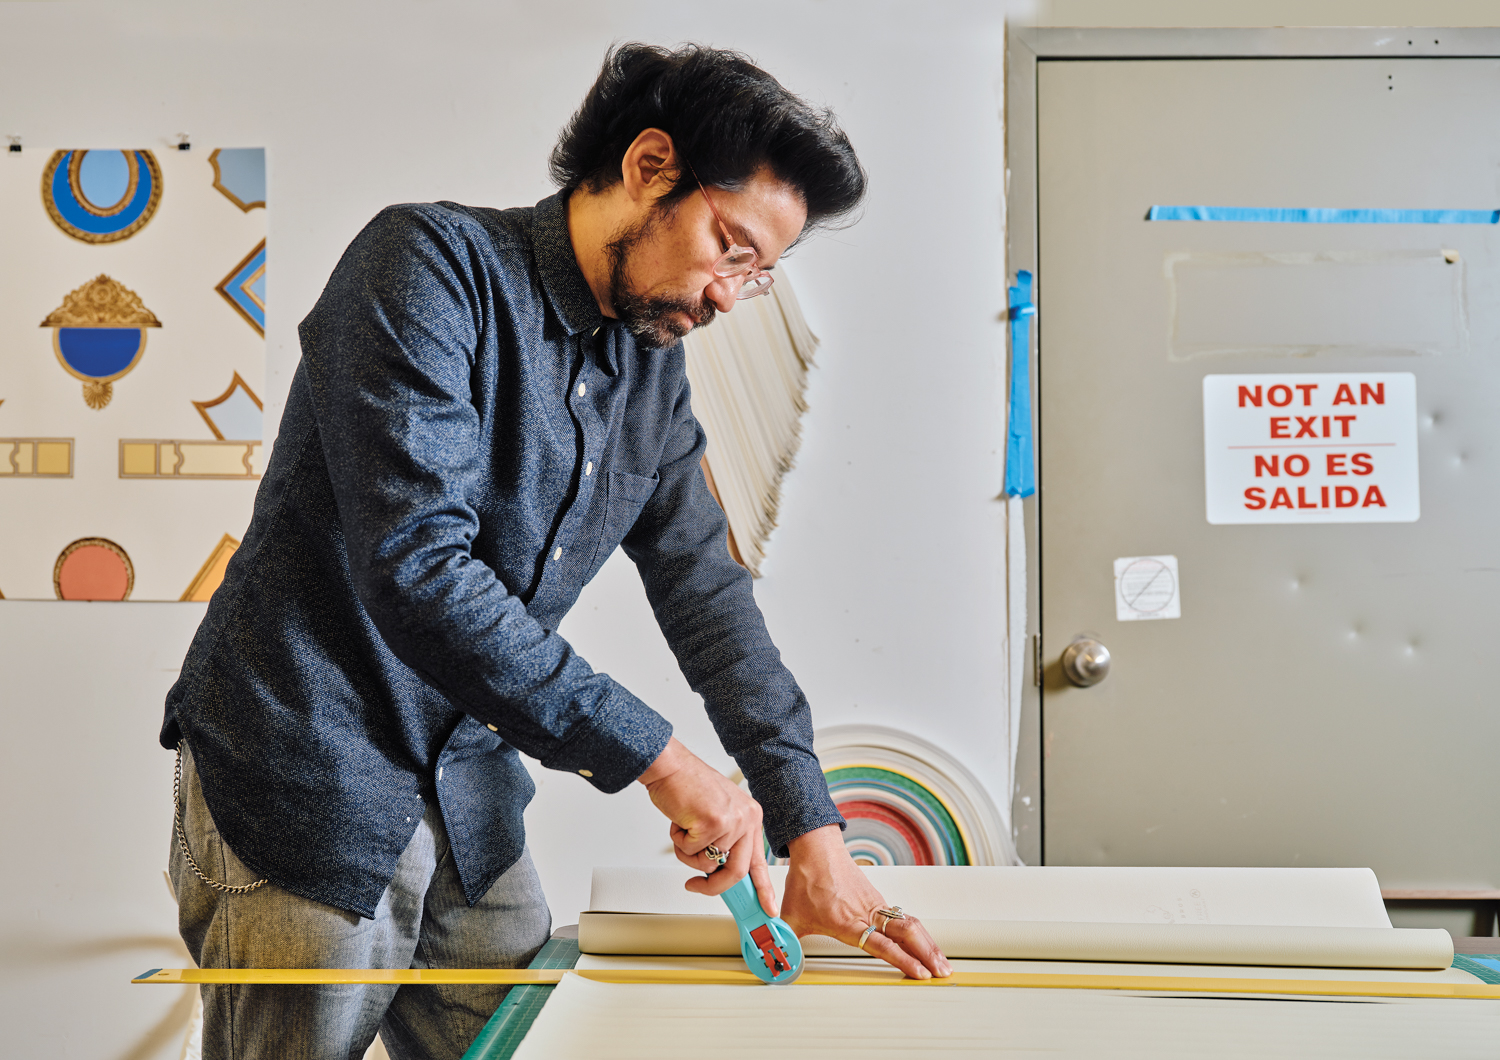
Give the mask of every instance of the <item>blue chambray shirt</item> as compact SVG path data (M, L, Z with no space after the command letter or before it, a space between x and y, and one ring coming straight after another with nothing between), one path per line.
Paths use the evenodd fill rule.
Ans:
M473 903L524 851L523 811L535 790L517 751L614 793L636 779L667 745L671 725L612 678L593 670L555 630L581 591L618 545L634 560L666 641L763 807L773 850L815 827L840 822L813 751L809 705L769 638L746 572L727 555L725 520L700 471L706 438L691 412L682 345L649 349L601 314L572 252L562 194L529 208L500 211L441 203L389 207L352 242L300 331L302 355L245 540L231 561L167 699L162 745L187 737L217 829L246 865L293 893L370 917L430 797L438 800L467 898Z

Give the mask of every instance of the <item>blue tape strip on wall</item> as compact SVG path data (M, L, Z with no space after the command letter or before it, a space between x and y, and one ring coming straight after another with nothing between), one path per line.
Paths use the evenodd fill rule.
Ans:
M1358 224L1500 224L1500 210L1426 210L1378 209L1263 208L1197 206L1151 206L1145 219L1153 221L1213 221L1279 223Z
M1009 496L1028 497L1035 493L1035 474L1033 448L1031 396L1029 378L1030 320L1036 311L1032 299L1032 274L1023 270L1017 273L1017 285L1008 289L1008 297L1011 341L1011 381L1009 405L1009 425L1005 469L1005 491Z

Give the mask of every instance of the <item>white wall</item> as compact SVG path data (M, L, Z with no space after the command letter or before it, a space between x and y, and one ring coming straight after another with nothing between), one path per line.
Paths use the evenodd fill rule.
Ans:
M868 206L858 227L810 241L786 265L822 346L799 465L787 483L782 519L757 595L789 665L805 685L821 725L858 721L899 726L947 747L1006 801L1003 506L993 500L1002 485L1002 4L786 0L743 5L647 0L631 3L506 3L0 4L0 133L22 136L30 151L69 146L167 148L188 131L199 149L266 145L271 169L268 423L276 422L298 355L295 330L351 236L388 202L445 198L507 207L548 195L544 157L612 40L702 41L744 49L795 90L837 109L873 178ZM197 605L4 603L0 603L0 715L7 723L0 791L8 804L0 929L0 1005L10 1054L143 1060L177 1055L172 1036L185 1014L176 988L129 987L124 980L151 966L184 962L162 877L170 824L170 755L154 746L161 702L202 610ZM667 827L637 789L604 798L575 777L546 774L528 820L532 842L559 924L577 917L593 864L648 863L666 858ZM726 771L731 768L655 629L632 568L617 556L589 589L563 630L591 659L669 716L686 742ZM0 483L0 519L25 518L8 506Z

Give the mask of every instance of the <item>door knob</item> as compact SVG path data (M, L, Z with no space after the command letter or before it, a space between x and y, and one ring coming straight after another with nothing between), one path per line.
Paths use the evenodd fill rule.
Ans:
M1108 675L1111 662L1110 651L1101 643L1091 639L1079 639L1070 644L1061 657L1061 666L1064 674L1071 683L1080 687L1088 687L1102 682Z

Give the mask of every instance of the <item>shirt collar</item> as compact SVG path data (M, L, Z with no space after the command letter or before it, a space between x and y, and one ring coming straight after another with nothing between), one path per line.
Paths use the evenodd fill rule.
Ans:
M578 264L568 230L566 210L567 192L563 191L543 199L536 204L533 220L533 239L537 268L546 297L568 335L597 329L604 321L597 302Z

